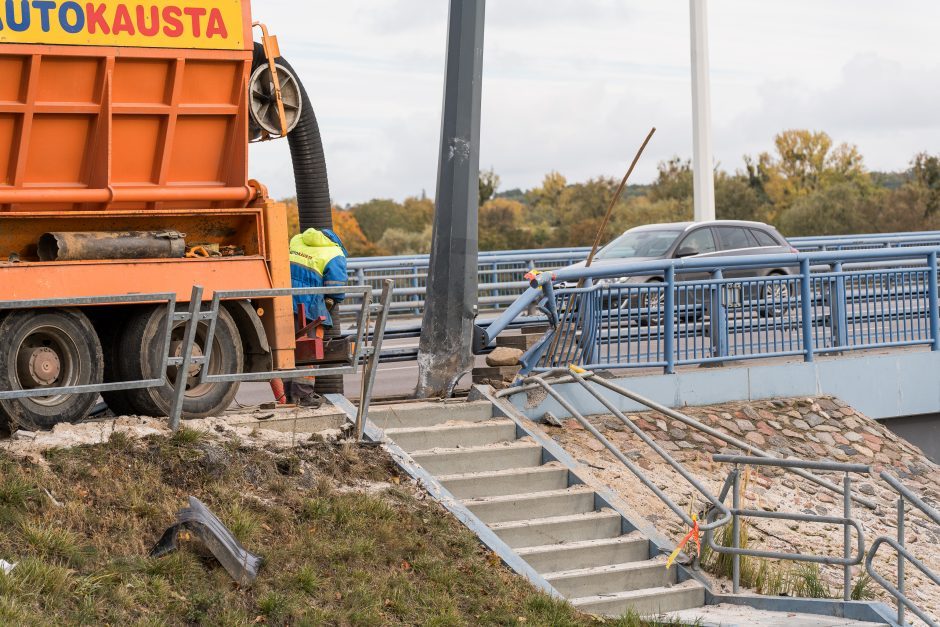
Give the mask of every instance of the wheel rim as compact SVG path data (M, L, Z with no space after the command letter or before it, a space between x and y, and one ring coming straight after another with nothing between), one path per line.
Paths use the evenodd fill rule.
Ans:
M786 282L780 281L782 282L773 283L766 291L766 298L771 301L768 305L779 307L785 306L786 302L789 298L789 289Z
M212 351L208 365L191 364L187 377L185 398L198 398L210 393L216 384L210 383L198 383L203 369L207 367L209 376L220 374L221 364L220 352L222 348L217 336L213 338ZM184 349L185 322L174 328L171 337L171 347L170 354L176 357L182 357ZM208 325L200 324L196 331L196 335L193 345L193 358L204 355ZM167 376L170 383L175 383L178 372L178 367L170 365L167 369Z
M63 329L54 325L44 325L33 330L25 337L16 348L16 358L15 377L19 389L30 390L45 388L67 387L78 385L81 372L80 365L79 350L73 338ZM51 407L61 404L71 397L70 393L42 397L34 397L29 400L39 405Z

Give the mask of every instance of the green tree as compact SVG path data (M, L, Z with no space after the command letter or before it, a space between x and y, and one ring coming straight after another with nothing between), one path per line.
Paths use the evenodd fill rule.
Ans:
M746 174L738 174L732 175L718 171L715 178L715 192L716 214L719 219L729 219L763 221L768 209L758 190L751 185Z
M878 216L884 192L870 190L849 181L843 181L822 188L801 196L780 216L780 229L786 236L834 235L877 232L879 220Z
M434 207L432 200L409 197L402 204L389 199L376 199L353 206L350 210L357 221L366 237L373 242L379 242L389 228L396 228L410 232L420 232L430 225L433 217Z
M911 164L911 169L913 184L920 188L925 195L925 217L932 216L940 210L940 155L932 155L922 152L915 156Z
M690 160L682 160L677 155L669 160L661 162L657 165L658 172L657 179L650 188L649 195L653 201L670 199L681 200L691 199L693 195L693 174Z
M411 231L395 227L387 229L377 244L379 249L386 255L427 254L431 250L432 228L430 224L421 231Z

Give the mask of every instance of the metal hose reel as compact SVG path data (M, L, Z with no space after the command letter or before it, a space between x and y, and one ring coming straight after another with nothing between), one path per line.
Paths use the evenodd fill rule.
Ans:
M263 64L258 66L252 74L249 81L249 111L250 115L249 134L250 141L261 141L281 137L295 128L301 119L302 97L298 81L292 72L280 64L274 64L276 76L272 73L271 64ZM277 99L277 89L275 80L279 84L281 100L283 104L284 120L281 119Z

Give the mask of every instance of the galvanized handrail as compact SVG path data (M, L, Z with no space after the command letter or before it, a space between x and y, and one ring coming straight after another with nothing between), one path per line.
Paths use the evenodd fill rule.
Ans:
M936 585L940 587L940 577L905 547L905 502L909 502L935 524L940 525L940 512L930 506L892 475L883 470L879 476L898 494L897 509L897 539L884 535L877 537L869 550L865 563L866 572L881 586L896 599L898 621L899 625L905 625L905 610L909 609L924 622L933 627L940 625L935 618L930 617L922 610L905 594L906 562L910 562ZM889 544L897 553L897 586L892 585L889 581L875 570L873 562L878 550L884 544Z
M362 301L357 327L357 338L353 354L340 366L314 367L254 373L224 374L209 374L208 368L201 368L199 383L266 381L274 378L289 379L336 374L355 374L361 362L365 362L359 412L355 426L356 436L361 439L366 420L388 314L394 290L391 281L386 281L383 288L381 302L372 304L372 288L365 286L269 289L215 292L208 311L203 309L203 286L193 286L189 305L186 312L176 311L176 293L114 295L93 297L13 301L0 301L0 311L24 309L87 306L111 304L166 303L167 313L162 328L163 335L160 368L156 371L164 375L153 379L39 389L0 391L0 400L39 397L62 394L78 394L149 388L171 385L174 393L168 422L173 431L179 428L188 373L191 366L209 364L218 316L222 300L282 297L297 295L327 295L339 292L360 297ZM185 322L180 357L169 356L174 322ZM199 322L208 322L203 356L192 355ZM370 337L373 345L366 347L370 315L377 313L376 327ZM176 381L167 381L167 366L177 366Z
M0 311L8 311L30 309L90 306L112 304L165 304L167 313L161 329L162 337L161 366L157 372L164 373L169 365L179 365L179 358L169 357L172 331L171 321L187 320L190 314L185 312L176 312L176 293L152 293L150 294L130 294L92 297L72 298L38 299L11 301L0 301ZM64 394L100 393L121 390L142 389L161 386L166 383L165 377L161 377L132 381L32 389L33 390L0 390L0 400L9 400L23 398L33 398ZM198 364L204 363L201 358L193 358L191 363Z
M861 563L865 556L865 543L863 527L852 517L851 473L870 474L871 466L856 464L846 464L828 461L809 461L793 459L770 459L763 457L756 457L725 455L712 455L713 462L734 464L720 496L725 499L730 486L732 493L732 547L716 545L712 531L706 531L706 544L717 553L732 555L732 579L733 593L738 594L740 587L740 557L745 556L843 566L843 600L851 600L851 567ZM837 517L803 513L777 512L740 508L741 473L739 467L743 465L750 466L764 466L788 469L831 471L844 473L843 482L843 517ZM740 548L740 521L741 517L843 525L843 558L836 557ZM851 528L855 528L857 537L856 554L852 556L851 543Z
M588 384L588 380L594 381L593 373L581 372L577 369L573 369L569 372L586 390L605 404L612 413L704 497L711 509L723 514L722 518L714 522L704 521L699 526L700 530L708 530L723 526L731 521L731 513L721 500L679 462L632 421L599 395ZM649 489L691 529L696 521L648 477L642 469L623 454L621 450L601 433L556 390L546 378L552 374L557 374L560 370L553 373L544 373L530 377L529 381L543 389L553 398L586 430L596 439L644 485ZM698 555L693 562L693 568L698 568Z
M774 461L787 462L746 441L724 433L689 416L636 393L592 372L587 372L583 376L596 384L661 414L678 421L701 432L742 450L755 457ZM793 468L794 473L836 494L842 494L842 487L800 468ZM496 395L501 398L532 390L542 386L534 382L534 376L524 379L516 386L499 391ZM852 494L852 500L873 511L878 505L873 501L857 494ZM556 373L564 372L566 374L552 381L553 385L575 382L574 373L558 369ZM603 400L605 407L610 407Z

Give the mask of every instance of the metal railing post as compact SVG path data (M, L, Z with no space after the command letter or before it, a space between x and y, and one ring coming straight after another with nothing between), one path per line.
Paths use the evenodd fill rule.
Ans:
M675 352L675 338L676 318L675 295L675 266L670 266L666 269L665 276L664 323L664 335L663 348L666 374L674 374L676 357Z
M203 286L193 286L186 322L182 347L181 362L178 367L174 389L173 402L170 413L170 428L174 433L179 429L182 410L186 389L186 385L192 360L193 347L199 322L203 291ZM172 320L167 323L172 325Z
M897 506L897 519L898 543L903 549L905 545L905 518L904 499L903 495L899 494ZM903 554L899 551L897 567L898 587L899 592L904 596L905 588L905 569L906 563ZM899 599L897 603L898 613L898 623L905 626L905 606Z
M371 354L367 358L366 366L363 371L360 392L360 400L356 418L355 431L356 440L362 440L366 423L368 419L368 414L370 402L380 358L386 324L392 298L393 280L386 279L383 283L381 298L381 308L377 317L374 330ZM370 307L371 295L365 293L363 307Z
M736 549L740 549L740 520L738 513L740 506L740 476L739 467L735 464L734 471L735 473L732 490L732 548ZM740 556L736 553L732 555L732 575L733 593L738 595L740 587Z
M812 304L811 300L812 296L810 267L809 260L805 259L800 262L801 284L801 306L802 328L802 339L804 354L804 360L807 362L814 362L814 341L812 329Z
M848 521L851 517L852 512L851 497L851 478L848 472L846 472L843 480L844 492L843 496L844 506L843 510L845 521L843 526L844 532L844 546L843 557L848 561L851 557L851 551L850 547L851 539L851 533ZM851 600L851 581L852 567L847 564L844 567L844 581L843 600L847 601Z
M728 331L727 310L723 300L724 288L722 284L712 285L711 292L711 302L709 314L711 340L712 344L712 357L728 357ZM717 269L711 273L714 280L719 281L723 279L722 269Z
M412 287L416 289L420 287L419 274L419 270L417 266L413 266L413 270L412 283ZM412 310L414 315L418 316L422 316L422 312L420 308L415 308ZM415 293L412 298L413 301L420 301L420 294Z
M936 252L928 254L928 263L929 267L928 276L928 295L929 301L928 305L930 313L930 323L931 337L933 341L932 346L932 351L940 351L940 302L938 302L938 256Z
M843 269L843 265L840 261L833 265L833 271L840 274L835 279L835 296L830 292L830 314L833 338L837 343L837 347L846 347L848 343L848 306L845 285L845 277L841 275Z

